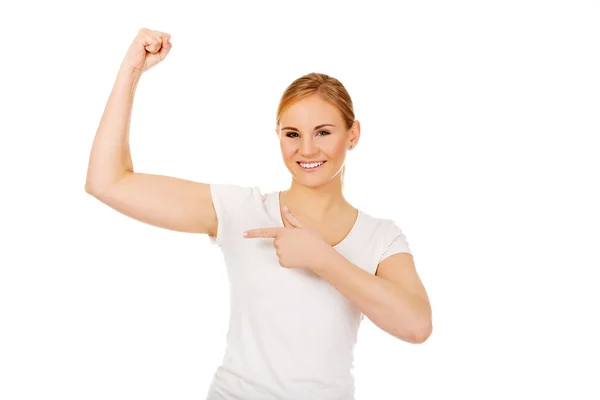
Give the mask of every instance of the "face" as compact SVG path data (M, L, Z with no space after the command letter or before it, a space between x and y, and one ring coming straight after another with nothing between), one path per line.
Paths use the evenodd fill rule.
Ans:
M322 99L319 95L312 95L295 103L282 114L279 124L276 129L279 139L284 163L295 179L306 186L318 186L338 176L344 164L347 150L356 146L360 135L360 123L356 120L350 129L346 129L341 113L336 107Z

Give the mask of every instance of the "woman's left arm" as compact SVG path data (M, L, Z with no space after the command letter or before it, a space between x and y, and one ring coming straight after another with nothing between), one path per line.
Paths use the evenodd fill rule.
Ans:
M353 264L336 250L332 248L322 257L322 261L310 269L316 274L326 280L353 303L375 324L383 330L397 338L410 343L423 343L430 335L432 331L432 313L430 303L425 289L417 273L412 254L408 253L397 253L390 256L381 261L374 275Z

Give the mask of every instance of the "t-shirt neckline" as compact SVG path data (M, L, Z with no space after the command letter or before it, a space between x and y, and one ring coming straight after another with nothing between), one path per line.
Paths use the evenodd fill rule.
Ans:
M272 196L273 200L273 207L279 227L285 227L281 213L282 211L280 205L280 191L274 191ZM352 227L346 236L338 243L332 247L335 249L337 249L349 241L349 240L354 234L357 229L359 222L362 218L362 211L359 209L357 209L357 216L354 223Z

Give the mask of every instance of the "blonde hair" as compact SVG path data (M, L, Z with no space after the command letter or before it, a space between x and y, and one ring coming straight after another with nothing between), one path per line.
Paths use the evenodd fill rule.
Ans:
M330 103L339 110L347 130L351 128L355 120L355 116L352 101L350 96L343 84L335 78L322 73L313 72L296 79L287 87L282 96L276 112L276 124L279 125L282 114L291 106L298 101L314 94L318 94L326 101ZM341 173L342 185L345 171L345 164Z

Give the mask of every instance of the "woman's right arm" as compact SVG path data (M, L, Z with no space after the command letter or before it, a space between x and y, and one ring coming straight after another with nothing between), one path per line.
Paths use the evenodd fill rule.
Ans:
M134 172L129 145L129 131L133 102L137 86L143 72L164 59L171 47L168 34L142 29L132 44L118 72L116 80L107 103L94 140L90 156L85 187L86 192L121 213L142 222L167 229L184 232L216 234L218 222L211 195L210 185L172 177ZM148 49L147 56L140 60L141 54Z

